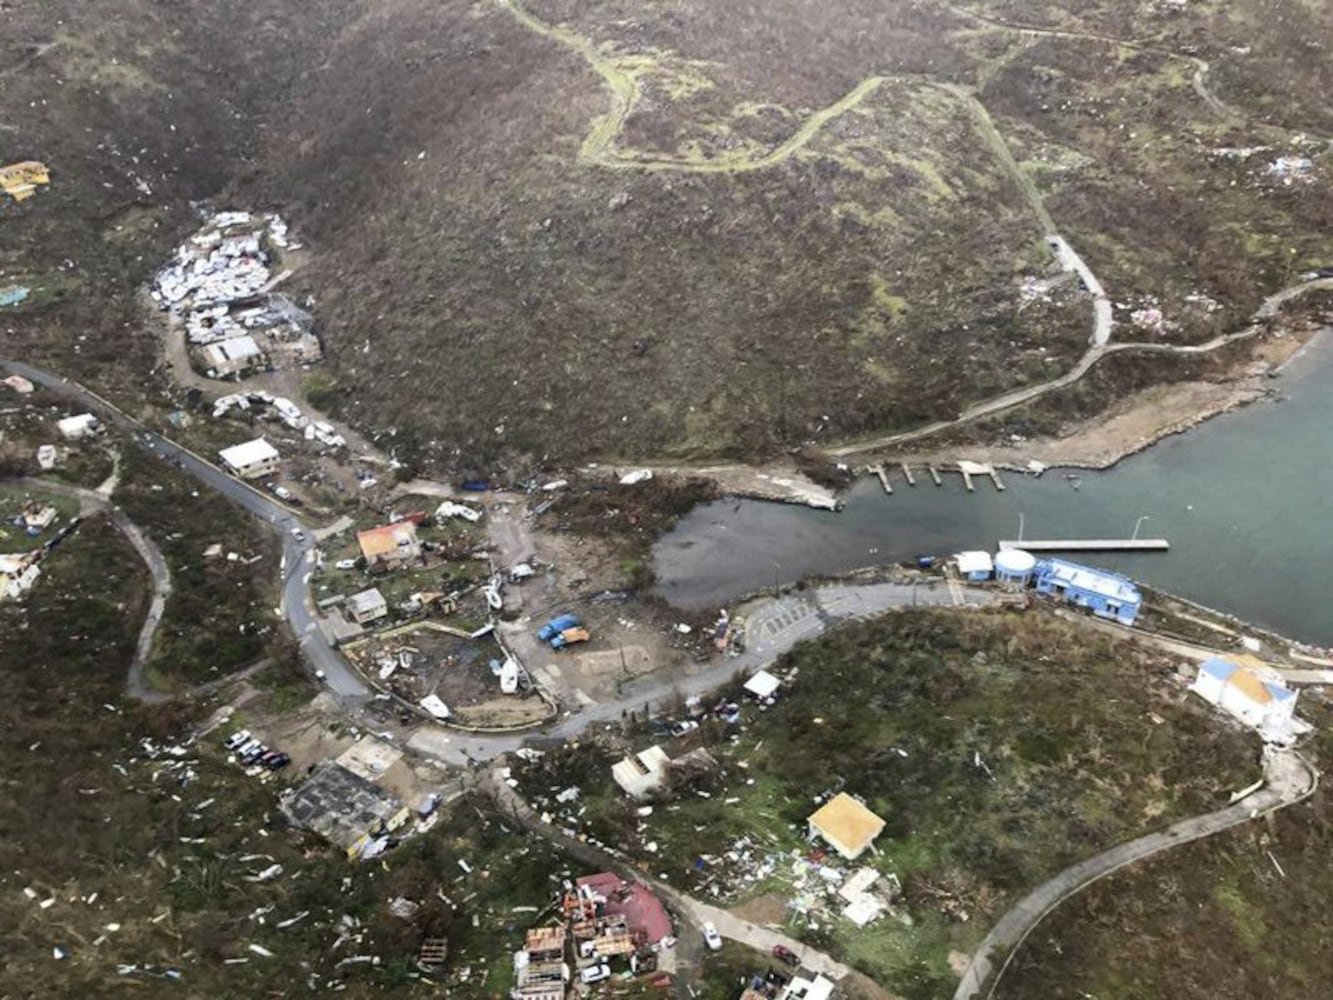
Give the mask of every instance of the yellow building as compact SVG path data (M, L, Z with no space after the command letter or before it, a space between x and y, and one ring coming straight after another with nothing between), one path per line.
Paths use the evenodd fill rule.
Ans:
M857 799L845 793L840 793L808 817L809 838L819 837L845 859L854 860L867 850L884 829L885 822Z
M37 161L26 161L0 167L0 189L17 201L22 201L32 196L39 186L50 184L49 171L45 164Z

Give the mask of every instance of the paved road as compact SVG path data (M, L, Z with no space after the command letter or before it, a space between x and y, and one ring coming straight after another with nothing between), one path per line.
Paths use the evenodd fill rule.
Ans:
M1317 786L1317 774L1296 752L1268 750L1264 758L1265 786L1226 808L1177 822L1165 830L1127 842L1067 868L1024 897L1002 916L976 951L955 992L953 1000L978 1000L991 997L1010 961L1032 930L1056 907L1088 885L1128 865L1178 846L1200 840L1308 798Z
M328 687L342 698L358 698L371 694L369 689L317 628L306 580L314 564L314 542L309 528L291 511L243 482L173 442L145 428L142 423L79 384L21 362L4 362L3 368L73 398L110 424L130 434L137 443L163 460L171 462L272 527L281 537L283 558L282 587L282 609L311 669L323 672Z
M130 542L149 570L154 586L149 608L139 634L127 677L127 693L139 701L162 701L166 696L149 688L144 684L143 675L171 588L170 572L161 551L151 539L119 509L113 507L102 493L58 481L39 479L19 479L18 484L77 498L81 503L81 514L96 511L108 513L113 523Z
M412 749L447 763L460 764L488 760L521 747L531 735L570 740L597 723L618 724L625 712L660 709L682 695L686 697L711 691L738 675L749 675L769 665L800 642L819 636L842 622L873 618L898 608L960 605L956 595L942 583L934 584L888 583L860 584L831 584L785 595L752 610L746 626L746 651L739 656L715 658L697 672L676 678L648 677L624 685L618 698L569 712L539 734L530 732L511 735L474 735L432 727L420 727L407 741ZM994 605L998 599L995 592L960 586L963 607L978 608Z
M678 938L688 934L700 935L703 922L712 921L721 936L769 952L775 945L783 945L801 957L803 967L836 980L844 978L852 972L849 968L814 948L769 928L753 923L721 909L696 900L666 883L645 875L636 869L622 856L569 836L550 824L543 822L534 809L493 770L487 769L481 775L477 788L498 803L505 812L529 830L546 840L560 845L579 860L594 867L617 872L621 877L647 886L654 894L667 901L686 924L678 929Z

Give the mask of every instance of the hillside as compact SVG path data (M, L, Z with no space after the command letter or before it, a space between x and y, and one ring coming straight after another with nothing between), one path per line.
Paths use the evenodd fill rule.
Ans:
M7 51L25 53L5 74L23 98L3 124L22 140L13 152L53 162L53 189L11 212L0 236L0 280L42 276L52 291L17 312L3 348L68 355L72 338L141 379L155 345L138 330L131 290L189 224L187 200L214 194L247 207L280 207L315 251L292 287L315 296L331 359L320 401L420 464L485 467L522 458L757 456L803 440L836 441L954 416L971 402L1068 371L1089 341L1091 301L1055 269L1041 237L1054 228L1067 237L1109 289L1119 338L1194 344L1239 325L1263 296L1327 261L1322 234L1333 217L1325 139L1333 131L1319 46L1333 37L1325 4L1270 13L1255 0L1236 5L1081 5L1076 11L1019 11L1001 5L785 0L754 10L696 1L650 5L519 0L334 0L262 10L118 0L115 20L68 5L61 22L17 9L0 12ZM1152 369L1154 378L1208 376L1209 359Z

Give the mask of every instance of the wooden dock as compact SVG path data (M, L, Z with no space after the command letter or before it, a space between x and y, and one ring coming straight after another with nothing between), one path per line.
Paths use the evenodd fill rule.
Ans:
M989 466L988 474L992 481L997 491L1004 491L1005 487L999 476L998 472L994 468L993 466Z
M901 463L900 467L909 486L915 487L916 483L915 477L910 468L906 463Z
M886 494L893 495L893 490L889 481L887 471L884 465L880 464L872 468L879 480Z
M929 475L937 487L942 486L942 481L938 471L933 464L928 466Z
M968 492L974 492L975 490L971 472L960 464L958 471L960 472L963 478L965 486Z
M1169 551L1169 541L1163 538L1142 538L1140 539L1075 539L1053 540L1002 540L997 543L1000 550L1017 549L1033 552L1107 552L1130 551Z

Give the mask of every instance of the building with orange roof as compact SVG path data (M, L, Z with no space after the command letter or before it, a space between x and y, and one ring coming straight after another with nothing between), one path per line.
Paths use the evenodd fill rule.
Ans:
M886 822L858 800L844 792L836 795L808 817L809 839L819 837L845 859L854 860L872 846L873 842L883 831Z
M416 524L410 520L404 520L360 532L356 537L368 569L391 569L409 562L421 556L421 548L416 531Z
M1278 675L1255 658L1243 665L1218 657L1213 657L1201 664L1192 691L1231 714L1242 722L1266 735L1284 735L1292 728L1298 693L1287 688Z

